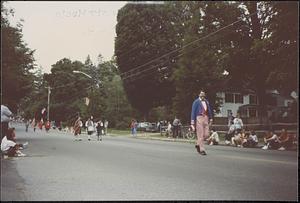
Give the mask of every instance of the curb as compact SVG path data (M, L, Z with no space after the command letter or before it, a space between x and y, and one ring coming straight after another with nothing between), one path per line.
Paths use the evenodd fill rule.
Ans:
M178 139L160 138L154 137L140 136L142 137L137 137L135 138L140 139L154 140L165 141L172 142L176 142L191 143L195 143L195 140Z
M137 139L141 139L156 140L162 141L175 142L191 143L195 143L196 140L179 139L175 139L161 138L153 137L149 137L143 136L145 137L136 137ZM230 145L223 144L219 144L217 145L213 145L216 146L229 146L233 147ZM259 148L263 147L263 144L259 143L258 146L252 148Z

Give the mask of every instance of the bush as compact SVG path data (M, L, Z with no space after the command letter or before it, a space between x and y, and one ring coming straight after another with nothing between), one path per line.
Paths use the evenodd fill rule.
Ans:
M115 128L119 130L124 129L128 129L129 123L124 121L121 121L116 123Z

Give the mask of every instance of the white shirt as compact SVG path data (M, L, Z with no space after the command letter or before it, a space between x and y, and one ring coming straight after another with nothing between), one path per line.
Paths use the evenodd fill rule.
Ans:
M16 143L10 140L8 140L6 136L4 137L3 138L1 142L1 151L4 151L2 152L9 150L11 146L12 147L13 147L17 144Z
M258 142L258 139L256 135L254 134L253 136L252 133L249 137L250 139L256 142Z
M233 122L234 123L235 129L242 129L243 127L243 123L241 118L235 118Z
M172 125L170 124L168 124L167 130L170 131L171 131Z
M278 140L278 136L276 134L273 134L273 136L267 140Z
M86 121L85 126L86 126L88 131L94 131L94 125L93 121L88 122L90 121Z
M203 106L205 111L207 110L207 106L205 100L201 100L200 98L200 100Z
M211 136L211 138L217 142L219 142L219 137L217 132L213 132Z
M8 109L9 108L3 105L1 105L1 122L8 122L10 121L10 117L12 114L12 112Z

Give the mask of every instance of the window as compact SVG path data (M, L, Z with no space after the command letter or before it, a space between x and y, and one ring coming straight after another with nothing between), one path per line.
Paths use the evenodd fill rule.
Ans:
M249 95L249 104L258 104L257 100L257 96L255 95Z
M247 110L245 109L240 109L239 112L241 117L248 117L247 114Z
M227 116L228 118L231 114L232 116L232 110L227 110Z
M249 108L249 117L257 117L257 110L254 108Z
M228 103L234 103L234 95L231 93L225 93L225 102Z
M234 94L235 100L234 104L235 103L242 103L243 105L243 95L239 94Z

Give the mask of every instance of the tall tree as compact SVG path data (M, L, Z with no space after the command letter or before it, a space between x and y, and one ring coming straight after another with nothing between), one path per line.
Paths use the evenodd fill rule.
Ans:
M34 78L32 71L35 67L33 54L35 50L31 50L23 40L22 27L23 27L21 22L18 22L16 27L12 26L7 18L14 13L13 9L7 9L4 4L6 3L1 1L1 55L2 53L1 62L2 73L1 80L1 98L3 103L7 103L12 110L16 112L19 104L22 98L29 94L32 90Z
M231 26L219 32L219 30L237 20L239 15L239 11L236 7L236 3L220 2L188 2L185 7L186 13L191 17L185 23L188 25L185 33L183 54L178 62L176 70L173 75L175 81L176 93L173 104L174 113L186 123L190 118L190 113L192 102L199 94L199 89L205 89L208 97L215 110L217 110L218 104L215 97L216 93L221 86L223 79L224 79L222 74L226 66L229 59L227 53L231 48L231 40L236 37L235 30L235 26Z
M123 82L125 90L132 105L146 116L151 108L171 102L171 99L174 94L174 87L170 75L172 72L172 67L177 59L172 55L163 56L177 48L182 44L180 42L181 36L177 25L179 16L175 17L176 12L171 12L170 8L174 7L174 4L153 5L137 4L126 4L118 13L116 31L117 35L115 43L115 54L117 58L117 63ZM158 61L154 59L161 57Z
M71 60L65 58L52 65L51 74L44 74L44 79L51 88L50 111L50 118L54 120L67 121L72 121L81 111L84 107L84 97L88 96L88 94L93 84L89 78L82 76L82 77L73 73L73 70L81 71L84 70L84 65L81 61L76 61L72 62Z
M297 44L298 42L295 27L298 23L298 10L295 3L291 2L255 2L249 2L241 3L240 7L242 11L242 17L245 19L246 25L244 30L240 32L243 41L237 41L237 49L229 53L231 58L229 67L229 71L231 75L231 82L236 85L246 88L251 88L257 93L259 102L260 111L260 117L265 116L267 100L266 91L269 88L277 88L289 91L296 89L297 79L296 73L297 71L297 59L298 53ZM235 84L238 80L240 84Z

